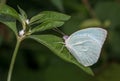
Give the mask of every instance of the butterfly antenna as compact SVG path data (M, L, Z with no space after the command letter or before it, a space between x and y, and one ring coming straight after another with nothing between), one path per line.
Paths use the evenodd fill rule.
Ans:
M56 28L53 29L53 30L63 35L63 36L67 35L60 30L61 29Z

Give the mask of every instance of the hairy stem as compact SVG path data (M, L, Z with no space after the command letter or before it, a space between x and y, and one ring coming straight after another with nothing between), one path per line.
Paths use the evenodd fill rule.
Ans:
M10 65L8 73L7 81L11 81L11 78L14 66L17 54L21 41L19 40L18 39L14 50L14 51Z

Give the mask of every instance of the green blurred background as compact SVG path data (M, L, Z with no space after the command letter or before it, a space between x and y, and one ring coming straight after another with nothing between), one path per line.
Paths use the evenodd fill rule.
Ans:
M30 18L40 12L46 10L55 11L67 14L71 16L71 19L64 24L60 29L64 32L69 35L74 32L80 29L81 29L94 26L99 26L106 29L108 33L107 39L103 47L100 59L99 60L96 64L91 67L95 74L95 76L88 75L75 65L66 62L53 54L49 49L42 45L41 45L34 41L29 39L25 40L21 45L16 61L14 70L12 78L12 81L120 81L120 29L120 1L118 0L7 0L6 3L17 10L17 5L18 5L23 9L24 9L29 16L29 18ZM6 81L7 74L8 70L15 44L16 41L15 36L11 30L4 25L0 23L0 81ZM47 31L44 33L48 33L52 34L51 31Z

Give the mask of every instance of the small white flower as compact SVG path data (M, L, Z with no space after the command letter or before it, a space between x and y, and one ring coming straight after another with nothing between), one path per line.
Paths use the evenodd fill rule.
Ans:
M20 32L19 30L19 36L23 36L25 32L23 31L25 30L21 30Z
M26 21L27 25L28 24L30 23L28 18Z

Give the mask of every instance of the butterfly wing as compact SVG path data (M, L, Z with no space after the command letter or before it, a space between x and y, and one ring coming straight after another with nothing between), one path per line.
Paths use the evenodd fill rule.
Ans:
M80 30L72 34L69 38L65 40L66 46L71 53L82 65L86 66L90 66L97 62L98 58L99 58L102 46L106 38L107 32L107 31L101 28L89 28L81 30Z

